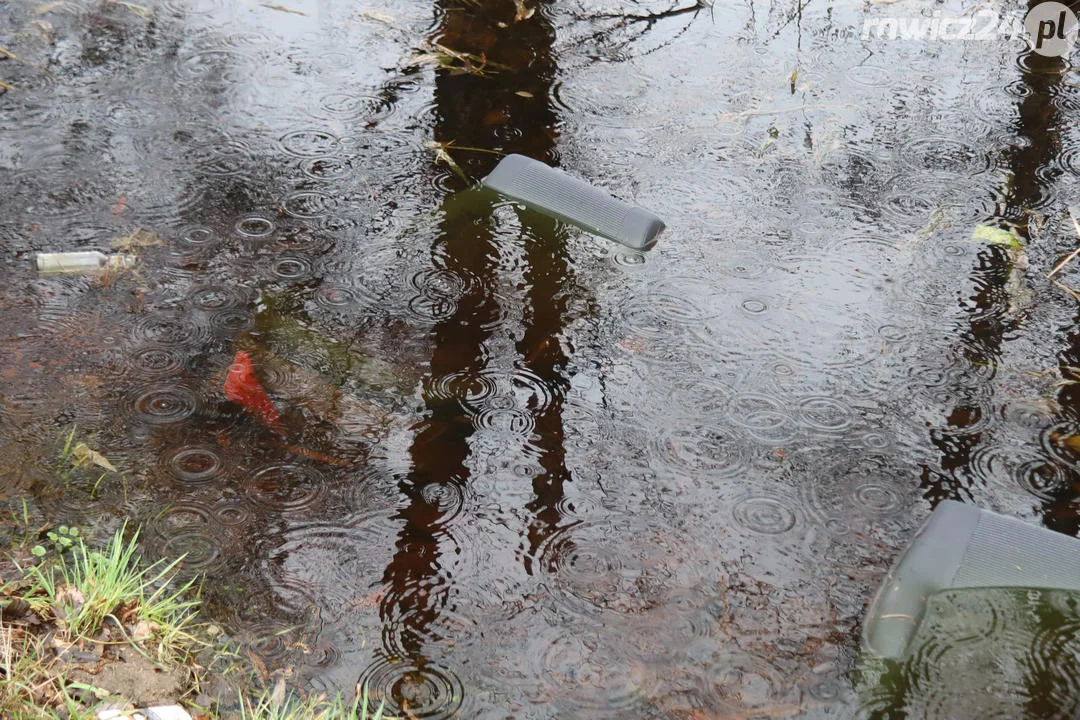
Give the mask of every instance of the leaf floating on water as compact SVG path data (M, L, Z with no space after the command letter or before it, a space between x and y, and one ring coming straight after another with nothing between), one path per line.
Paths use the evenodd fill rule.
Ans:
M527 91L516 91L515 94L521 97L526 98L533 98L534 96L533 94Z
M469 182L468 178L464 172L457 163L445 150L440 148L436 152L437 161L444 163L448 166L465 182Z
M85 443L79 442L73 449L72 454L77 460L77 465L81 465L88 462L111 472L117 472L116 468L106 457L89 447Z
M1003 246L1011 250L1023 250L1023 244L1013 231L986 225L978 224L975 228L970 239L985 242L992 245L998 245Z
M362 17L380 22L389 25L395 25L396 23L395 19L390 15L374 10L367 10L369 11L364 11L359 14Z
M148 19L152 17L154 13L153 9L142 6L121 0L111 0L112 4L119 5L129 10L144 19Z
M514 0L516 11L515 13L514 22L518 22L532 17L535 12L535 8L527 8L525 5L524 0Z
M412 67L417 67L425 65L438 65L442 64L443 59L440 55L433 53L421 53L411 57L407 63L407 66Z
M261 6L270 9L282 12L304 16L308 16L307 13L284 6L283 5L266 3L260 3Z
M459 165L450 155L447 150L451 143L442 143L435 141L428 141L425 145L430 149L434 150L436 155L436 161L447 165L457 175L464 181L468 183L469 179Z

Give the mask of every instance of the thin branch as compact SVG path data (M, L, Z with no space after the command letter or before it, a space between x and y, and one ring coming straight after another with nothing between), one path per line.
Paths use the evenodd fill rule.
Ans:
M635 14L625 14L599 13L591 17L591 19L614 19L623 20L631 22L646 22L652 24L660 20L689 13L695 13L710 6L709 3L700 0L693 5L685 7L675 7L668 10L657 13Z
M809 5L812 0L807 0L796 8L796 9L778 29L774 33L769 40L775 40L779 35L791 22L797 18L801 18L802 11Z
M1080 245L1072 253L1059 263L1047 274L1047 279L1051 278L1056 273L1080 254ZM1079 240L1080 240L1080 224L1077 219L1076 214L1073 213L1073 209L1071 206L1068 211Z
M1078 294L1076 290L1073 289L1064 283L1059 282L1055 280L1049 281L1066 292L1070 295L1075 298L1077 302L1080 302L1080 294Z
M6 56L6 57L19 63L38 70L52 77L55 77L48 69L25 60L3 47L0 47L0 55Z

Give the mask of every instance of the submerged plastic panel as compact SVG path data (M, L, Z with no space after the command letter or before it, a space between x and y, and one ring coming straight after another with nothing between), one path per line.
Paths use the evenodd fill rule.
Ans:
M559 170L522 155L512 154L504 158L484 180L483 185L502 194L521 201L533 208L577 225L588 231L611 239L635 249L647 250L654 246L665 225L657 216L646 210L632 206L609 195L605 192Z
M901 658L924 613L928 597L940 590L981 587L1016 587L1047 588L1080 591L1080 540L955 501L945 501L939 505L885 579L868 614L864 630L864 645L873 652L888 658Z

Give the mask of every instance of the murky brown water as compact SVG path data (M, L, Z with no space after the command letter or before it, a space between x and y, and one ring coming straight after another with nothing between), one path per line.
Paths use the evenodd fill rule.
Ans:
M26 500L34 521L114 527L126 516L144 524L150 553L186 556L185 572L204 574L208 612L246 646L308 687L350 691L359 680L416 717L753 718L884 716L1058 716L1078 694L1039 694L1040 683L1005 685L986 709L986 687L911 682L860 702L851 681L861 616L888 566L936 501L956 497L1074 534L1080 529L1080 392L1068 367L1080 366L1077 300L1044 276L1078 242L1065 208L1080 195L1080 73L1065 61L1028 54L1022 41L861 40L865 19L928 12L922 4L753 3L697 9L642 1L618 19L609 3L527 2L517 18L511 0L351 3L329 0L147 0L134 7L112 2L11 0L0 9L0 44L22 60L0 60L0 172L4 189L0 207L0 448L7 457L0 492L13 509ZM506 204L473 203L439 146L474 180L508 151L536 156L658 212L670 226L655 252L640 255ZM102 248L142 227L164 242L141 250L138 271L107 278L37 277L33 252ZM276 433L223 397L223 380L238 348L246 351L284 415ZM75 472L65 484L51 472L56 443L74 424L124 475ZM1006 250L969 239L976 224L1010 223L1026 238L1030 270L1018 271ZM1067 636L1029 651L1031 666L1073 678L1075 643ZM1054 278L1080 289L1080 265L1069 265ZM989 631L950 634L953 649Z

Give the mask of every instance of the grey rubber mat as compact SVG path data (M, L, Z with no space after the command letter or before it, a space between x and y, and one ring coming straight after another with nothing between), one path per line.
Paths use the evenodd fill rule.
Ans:
M945 501L939 505L891 570L877 593L865 623L863 638L865 648L885 657L898 658L904 654L910 640L923 616L928 598L936 592L950 589L988 587L1018 587L1058 589L1080 591L1080 540L1017 520L954 501Z
M648 211L628 204L585 182L540 162L521 155L511 154L504 158L484 180L483 185L504 195L521 201L532 208L567 221L595 234L611 239L635 249L648 250L654 246L665 226L659 217Z

